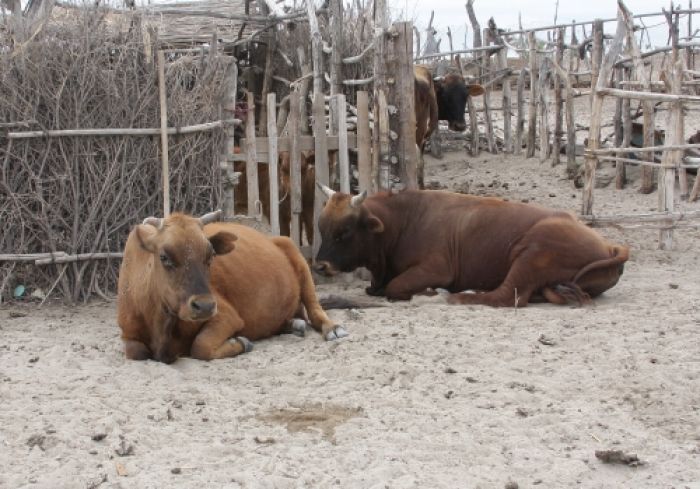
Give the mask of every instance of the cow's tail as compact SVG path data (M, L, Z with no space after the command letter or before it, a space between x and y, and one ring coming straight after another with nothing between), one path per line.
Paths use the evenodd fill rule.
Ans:
M593 270L598 269L611 267L617 265L623 265L629 258L629 247L616 245L612 246L611 253L612 257L599 260L589 263L579 270L571 282L575 283L583 276L587 273Z
M343 297L331 294L323 297L319 297L319 302L324 310L337 309L364 309L369 308L384 307L383 304L368 302L351 300Z

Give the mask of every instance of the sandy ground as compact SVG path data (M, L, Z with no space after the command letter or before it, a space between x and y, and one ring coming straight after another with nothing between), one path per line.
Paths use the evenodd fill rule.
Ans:
M632 245L633 255L619 284L587 308L538 305L516 310L448 306L427 298L370 309L331 312L333 318L347 327L352 336L339 342L325 343L312 331L304 338L284 336L258 342L253 352L234 359L206 363L184 358L172 365L124 361L113 303L95 303L80 308L8 306L0 312L0 487L79 488L243 487L248 488L501 488L514 481L519 487L650 488L700 488L700 340L698 230L678 230L675 251L656 251L657 231L605 229L606 236ZM563 170L537 161L486 155L468 159L461 153L451 153L441 161L429 160L429 179L440 185L578 211L581 196L563 176ZM596 190L596 213L641 212L656 208L656 195L640 196L633 187L620 192L610 188ZM637 455L645 464L636 466L602 464L594 452L611 449ZM364 282L347 280L319 286L319 293L363 297Z

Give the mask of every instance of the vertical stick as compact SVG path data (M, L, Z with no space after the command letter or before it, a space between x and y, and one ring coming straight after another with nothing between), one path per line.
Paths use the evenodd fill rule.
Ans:
M338 148L338 154L340 181L340 191L346 193L350 193L350 171L348 151L348 139L346 113L346 99L344 94L335 94L336 106L336 111L340 116L337 122Z
M290 235L295 244L299 247L301 246L301 234L300 215L302 211L302 207L301 188L302 184L301 171L301 153L299 147L299 141L301 137L301 99L299 91L293 90L290 94L290 112L289 117L288 130L290 141L290 184L291 188L290 197L291 224L290 229Z
M688 14L687 26L687 30L688 42L692 42L693 31L692 28L692 11L693 9L692 4L692 0L689 0L689 4L688 8L690 12ZM690 47L686 49L686 64L688 69L694 70L694 49Z
M399 136L398 141L394 143L392 154L398 158L398 176L405 187L410 189L423 188L424 184L424 170L418 161L419 152L416 142L416 121L415 108L413 59L412 24L408 22L400 22L393 24L392 29L397 35L393 39L392 47L395 54L396 67L393 71L394 79L392 98L395 105L398 109L398 121L395 121L396 132Z
M323 87L323 63L322 40L316 15L314 2L306 1L308 19L311 38L312 55L313 75L313 88L314 96L319 93L322 93Z
M621 146L624 147L629 147L631 143L632 131L632 121L630 111L630 99L625 97L622 101L621 113L622 117L622 132L623 136ZM624 162L616 162L616 189L623 189L626 182L626 168ZM630 80L631 69L622 67L622 80ZM619 152L618 157L622 157L625 155L620 153Z
M502 83L502 102L504 125L504 152L509 153L513 153L512 128L512 117L511 94L511 76L509 73L504 79ZM503 47L498 53L499 67L502 70L508 70L507 57L507 47ZM504 46L502 41L500 46Z
M368 92L364 91L357 91L357 109L358 113L357 132L359 184L359 192L368 191L371 195L377 191L372 184L372 170L371 139L369 121L369 101Z
M543 58L540 68L538 92L538 104L540 116L540 161L543 162L550 156L550 138L549 115L549 58Z
M529 56L530 88L529 98L528 119L527 152L525 157L529 158L534 156L536 143L536 116L537 118L536 103L537 65L536 41L534 32L528 32Z
M375 127L378 128L379 154L378 177L378 188L381 190L391 190L390 156L389 152L390 148L390 133L388 105L384 91L380 91L378 98L378 109L375 113Z
M343 93L342 53L343 51L343 11L342 0L330 0L331 22L331 31L332 53L331 51L330 94L333 95ZM344 117L345 113L340 113L338 117Z
M224 147L220 162L220 166L223 174L222 180L223 184L223 206L224 219L232 218L235 213L234 196L234 189L236 181L233 164L231 160L234 152L234 134L235 128L232 124L224 128L226 136L224 143ZM221 104L221 108L224 119L234 119L237 87L237 76L238 72L235 58L231 58L224 77L224 96Z
M477 20L473 6L474 0L468 0L466 7L467 12L473 31L473 47L477 48L482 46L481 31L480 25ZM474 55L474 60L475 64L479 67L479 82L484 84L484 74L482 70L480 60L480 55L478 51Z
M621 10L619 9L616 33L604 60L601 64L600 71L596 83L591 89L594 96L594 101L591 112L591 118L588 142L588 149L592 151L599 149L602 111L604 96L598 92L609 85L615 61L621 52L626 33L626 29ZM583 194L582 215L591 215L593 207L593 191L595 179L595 175L598 159L594 154L590 153L585 158L585 173Z
M485 93L483 95L483 99L485 122L485 130L489 152L494 153L498 153L495 141L490 107L491 95L491 89L489 84L485 89ZM490 53L484 53L482 58L483 70L484 76L491 78L491 64ZM486 28L484 30L484 42L486 46L492 45L492 38L490 29Z
M270 222L272 234L276 236L280 235L279 208L279 187L278 166L279 162L277 134L276 107L276 93L271 93L267 95L267 130L269 159L268 164L269 169L270 217Z
M603 53L603 21L599 19L596 19L593 24L592 35L593 39L591 59L591 94L590 99L592 105L594 98L594 92L593 88L597 82L601 66Z
M480 152L480 143L479 138L480 138L477 118L475 106L472 97L467 97L467 109L469 117L470 125L470 130L472 138L471 145L471 149L467 151L469 151L472 156L478 156Z
M247 190L247 197L248 215L259 217L261 213L257 207L259 199L257 149L256 145L255 122L255 106L253 93L249 91L247 94L247 115L245 133L246 131L246 168Z
M170 213L169 168L169 154L167 128L167 118L166 91L164 75L164 52L160 49L157 56L158 64L159 98L160 102L161 144L162 174L163 196L163 211L164 217L168 217Z
M267 45L263 81L261 91L261 105L259 127L258 132L264 136L266 133L267 124L266 119L268 112L266 106L267 101L266 94L270 92L274 68L273 58L275 54L276 46L276 32L273 30L270 36L267 37ZM268 10L266 5L263 11ZM261 5L265 5L263 1Z
M563 132L563 114L562 77L558 72L553 75L554 85L555 109L555 122L553 144L553 158L552 165L556 165L560 164L561 156L560 157ZM563 67L564 42L565 28L558 28L556 36L556 49L555 58L558 65Z
M522 153L523 143L523 137L525 125L524 95L525 79L529 72L529 70L524 66L520 71L517 82L517 104L516 127L515 146L514 153L518 155Z
M670 213L674 211L674 194L676 175L677 170L680 170L683 154L683 150L666 150L663 155L662 164L659 174L659 211ZM668 125L666 133L666 144L675 145L682 145L684 141L683 128L683 105L681 101L670 103L670 110L668 116ZM682 62L678 57L675 52L677 60L669 68L671 88L671 93L681 95L681 85L683 74L683 67ZM673 230L669 229L661 229L659 240L659 249L670 251L673 247Z
M325 107L324 94L320 91L315 93L314 98L313 111L314 117L313 130L315 145L315 177L317 182L329 186L329 175L328 152L327 135L325 119ZM322 191L316 185L315 189L314 212L314 229L313 256L315 257L320 246L321 240L320 233L318 229L318 219L323 208L326 199Z

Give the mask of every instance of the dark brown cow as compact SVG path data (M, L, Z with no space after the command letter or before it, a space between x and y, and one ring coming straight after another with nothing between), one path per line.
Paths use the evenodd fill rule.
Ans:
M414 72L415 82L414 89L414 98L416 121L416 143L422 154L426 142L437 128L439 120L446 120L451 130L460 132L466 130L465 111L468 96L479 96L484 93L483 86L476 84L467 84L462 76L457 74L449 74L444 77L434 79L430 69L423 65L414 65ZM423 187L423 162L419 161L418 175L419 185Z
M368 198L334 192L326 187L323 191L330 197L319 219L322 241L317 257L316 269L322 273L349 272L363 265L372 272L372 282L366 293L396 300L407 300L429 288L448 289L450 303L522 307L535 298L561 304L573 299L580 302L599 295L617 283L630 253L628 247L611 244L566 212L546 209L538 206L507 202L498 199L471 196L439 191L405 191L396 195L381 193ZM454 293L470 289L480 291L476 294Z
M182 355L204 360L232 357L252 349L251 341L275 335L289 328L303 331L307 314L312 327L329 340L345 336L346 332L331 321L319 304L308 265L290 239L284 237L270 238L248 227L230 223L206 223L212 219L211 214L199 219L176 213L165 219L149 218L133 229L126 243L118 284L118 319L127 358L138 360L153 359L170 364Z

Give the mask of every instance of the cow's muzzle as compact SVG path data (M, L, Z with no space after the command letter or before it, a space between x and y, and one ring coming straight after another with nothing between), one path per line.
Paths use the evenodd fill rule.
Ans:
M313 266L313 270L318 273L327 276L335 276L338 272L329 261L317 261Z
M209 319L217 313L217 304L215 299L210 295L194 295L189 298L184 309L179 316L181 320L196 321L204 321Z

